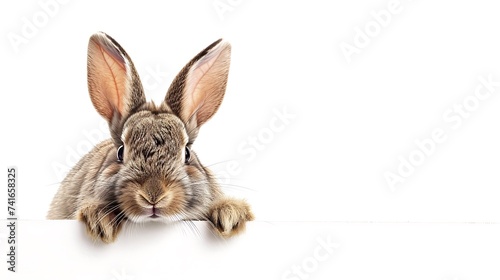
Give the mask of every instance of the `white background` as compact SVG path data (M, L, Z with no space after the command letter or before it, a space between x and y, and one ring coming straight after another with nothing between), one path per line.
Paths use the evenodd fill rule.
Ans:
M1 167L16 165L19 170L18 217L27 220L43 220L62 176L60 166L69 168L87 148L108 136L101 119L92 106L86 84L86 55L88 39L93 32L104 31L116 39L129 53L144 82L148 98L160 102L173 78L186 62L214 40L223 37L232 44L232 61L225 99L216 116L202 128L194 147L203 163L210 166L222 178L231 175L223 187L229 194L248 199L259 221L427 222L439 223L500 222L499 184L500 180L500 85L487 97L479 100L473 95L482 78L500 82L500 19L495 1L267 1L108 1L68 1L51 8L50 16L42 6L50 0L2 3L0 9L1 28L0 53L3 98L0 120L2 124ZM408 159L418 148L415 142L431 137L435 129L441 129L446 140L435 147L402 182L391 188L384 176L388 171L398 175L401 158ZM459 125L442 117L465 100L469 109ZM270 124L282 110L293 116L276 131ZM250 148L249 140L260 136L260 148L252 158L240 147ZM382 25L373 18L382 10L395 12ZM28 21L39 25L28 37L21 34ZM357 53L346 57L341 46L347 44L357 48ZM372 33L362 46L358 29L365 34L367 27ZM11 41L12 36L23 36L26 41L16 46ZM225 12L217 11L215 5L230 7ZM6 201L4 190L0 195L0 201Z

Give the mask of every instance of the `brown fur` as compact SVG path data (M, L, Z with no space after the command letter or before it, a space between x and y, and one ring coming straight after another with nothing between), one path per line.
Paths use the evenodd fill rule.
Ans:
M245 201L225 197L210 171L202 166L191 146L196 138L200 126L213 116L222 102L226 86L230 57L230 45L218 40L197 55L183 68L170 87L164 102L157 106L153 102L146 103L139 77L129 56L115 40L103 33L97 33L89 40L88 67L89 93L95 108L108 122L112 138L99 144L79 161L63 181L50 206L48 219L77 219L85 223L88 234L94 239L108 243L114 241L124 222L169 221L204 219L210 221L220 236L229 237L243 230L247 221L254 220L250 207ZM123 144L123 161L117 160L117 150ZM185 161L186 148L190 150L191 160Z

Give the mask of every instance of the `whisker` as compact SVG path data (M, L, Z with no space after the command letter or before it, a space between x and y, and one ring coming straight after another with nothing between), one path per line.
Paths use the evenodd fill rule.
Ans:
M218 229L216 229L216 225L207 217L206 216L206 221L208 222L210 226L210 230L209 231L212 237L216 240L223 243L228 243L216 233L214 232Z
M229 160L225 160L217 162L210 164L206 165L208 164L204 164L203 166L208 168L211 167L221 164L226 163L232 162L233 161L237 159L227 159Z
M221 188L231 189L238 190L243 190L247 191L258 192L256 189L248 188L250 187L245 187L240 185L230 184L219 184Z
M185 220L187 221L182 221L186 223L196 238L199 239L201 235L199 230L196 226L193 221L189 220Z
M92 227L92 229L95 229L102 220L107 216L113 212L120 207L117 205L108 210L96 221ZM103 226L107 227L110 226L113 222L113 220L117 217L115 216L112 220L105 225ZM102 210L101 208L101 210L100 213Z

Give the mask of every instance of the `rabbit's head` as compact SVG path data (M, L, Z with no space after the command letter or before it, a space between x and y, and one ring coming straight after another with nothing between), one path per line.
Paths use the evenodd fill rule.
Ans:
M88 82L90 97L95 108L108 122L115 148L111 150L108 159L116 160L116 164L112 164L101 173L97 181L104 181L109 186L108 195L113 195L120 209L127 219L137 222L152 220L159 221L171 221L202 218L210 204L219 192L209 171L201 165L195 153L191 148L199 129L218 109L225 93L230 61L230 45L220 39L213 43L193 58L177 75L167 92L165 99L158 105L146 101L143 88L137 72L130 58L123 48L107 34L97 33L90 38L88 52Z

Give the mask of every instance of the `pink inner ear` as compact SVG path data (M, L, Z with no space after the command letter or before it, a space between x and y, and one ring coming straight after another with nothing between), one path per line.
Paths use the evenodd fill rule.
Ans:
M99 113L110 122L115 111L123 115L125 108L123 102L126 91L127 80L128 80L126 61L117 48L104 34L96 34L90 38L88 53L88 68L89 90L94 106Z
M107 97L111 104L122 114L123 110L122 97L125 91L126 75L125 65L123 59L116 59L115 52L109 52L109 49L104 50L103 48L100 48L103 59L105 63L104 68L101 72L105 73L105 72L109 73L109 78L102 82L107 83L105 86L110 89L109 95Z
M202 79L209 70L220 55L220 49L216 52L210 52L205 56L195 63L192 67L189 72L185 90L185 98L188 99L185 105L186 112L190 112L190 114L195 113L197 107L201 106L204 98L206 98L205 93L202 89L205 85L202 81Z
M188 73L184 91L183 110L182 115L183 119L188 120L192 118L195 113L198 125L200 125L210 118L217 109L223 97L227 80L227 76L229 68L230 52L230 45L225 42L221 42L213 48L204 56L191 67Z

